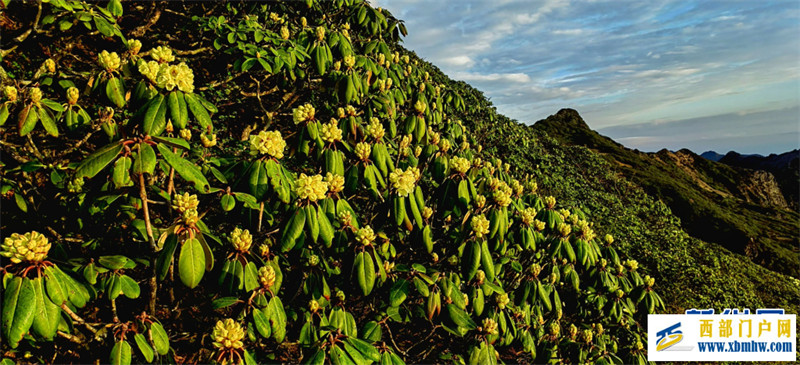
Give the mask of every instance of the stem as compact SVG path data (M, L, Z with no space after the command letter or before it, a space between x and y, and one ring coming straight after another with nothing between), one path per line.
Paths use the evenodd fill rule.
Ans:
M139 174L140 191L140 195L143 205L144 214L146 229L153 254L151 261L152 271L153 273L150 279L150 284L151 288L149 304L150 312L155 314L156 299L158 286L157 281L156 252L156 243L154 239L151 222L150 221L149 211L144 174Z
M120 322L118 317L116 303L115 299L112 299L111 302L112 311L113 317L113 321L116 323Z
M261 231L262 222L264 207L264 203L263 200L260 204L259 212L258 221L257 231Z
M93 333L95 334L97 333L97 329L96 329L85 321L85 320L71 310L66 304L67 303L63 303L60 307L66 313L74 320L78 323L83 325L89 330Z
M169 270L169 282L173 284L169 287L168 292L170 298L170 302L173 303L175 302L174 289L174 258L172 258L170 263Z

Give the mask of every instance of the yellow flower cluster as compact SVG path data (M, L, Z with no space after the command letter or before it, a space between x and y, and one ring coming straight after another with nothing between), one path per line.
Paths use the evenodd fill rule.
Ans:
M9 258L12 263L19 263L23 261L36 262L40 262L45 259L51 247L48 239L43 235L35 231L31 231L22 235L14 232L10 237L6 237L4 241L0 246L0 256Z
M98 62L101 67L110 72L115 71L119 69L121 65L121 60L119 56L116 52L110 52L103 50L98 56Z
M451 145L450 141L447 139L441 139L440 144L439 142L439 147L442 152L446 152L450 149Z
M181 91L188 93L192 93L194 89L194 78L193 71L182 61L179 65L173 65L161 64L155 79L156 85L161 88L171 91L177 87Z
M496 321L495 321L491 318L485 318L482 323L482 331L488 335L496 335L499 333L498 330L498 325Z
M31 101L35 104L39 104L43 96L41 89L37 87L32 87L34 88L29 89L29 96Z
M68 104L70 105L74 105L76 104L79 97L79 90L75 87L70 87L66 92Z
M459 173L464 174L470 169L471 165L470 161L465 158L455 156L457 157L452 157L450 160L450 164L453 168L453 169Z
M348 67L348 68L352 68L355 64L355 57L351 55L346 55L344 58L344 65Z
M489 233L489 229L490 223L488 219L482 214L481 215L477 215L472 218L470 223L473 231L476 237L480 238Z
M331 118L328 124L322 124L320 132L321 138L325 141L329 143L333 143L342 140L342 130L338 127L336 119Z
M504 182L493 192L493 197L495 201L498 205L502 207L506 207L511 204L511 194L512 192L510 187Z
M427 220L428 219L432 216L433 212L432 208L428 207L424 207L422 213L423 218Z
M190 209L183 212L182 217L185 226L194 226L197 222L199 219L198 213L196 209Z
M484 271L482 270L478 270L476 273L475 280L478 285L482 285L484 283L486 276Z
M520 213L522 222L525 226L530 226L534 223L536 212L535 208L531 207L529 207L519 212Z
M422 114L424 113L426 109L426 105L422 100L418 100L414 105L415 110L420 114Z
M571 232L571 226L567 224L563 223L559 223L557 227L557 230L562 237L567 237Z
M149 61L139 60L137 67L139 72L153 83L155 83L160 69L160 64L156 61Z
M239 349L243 347L243 343L242 341L245 335L245 332L241 325L230 318L226 318L224 322L219 320L214 328L212 336L214 340L213 345L218 348L225 349Z
M485 206L486 202L486 198L485 196L478 194L480 195L477 195L474 201L475 202L475 206L479 209L481 209Z
M591 329L583 329L581 333L580 338L582 342L587 343L591 343L593 339L593 333Z
M49 58L45 60L44 65L46 70L50 73L54 73L56 68L56 65L54 60L50 58Z
M315 31L316 35L318 41L323 41L325 36L326 29L324 27L320 26L318 26Z
M614 239L612 235L608 234L606 234L604 238L605 243L608 245L612 244L614 241Z
M495 298L498 306L501 309L505 309L505 307L509 304L510 300L507 293L500 294L498 293Z
M398 147L401 152L405 152L411 144L414 137L410 134L408 134L404 136L403 137L400 142Z
M287 40L289 39L290 35L290 34L289 30L287 26L282 26L280 29L280 35L282 39Z
M295 124L299 124L305 122L309 120L313 120L315 115L315 109L313 105L309 104L306 104L293 109L293 120Z
M368 135L369 135L376 140L380 140L385 134L385 129L377 117L370 118L370 123L367 127L366 131Z
M514 191L514 195L518 197L522 195L524 188L521 183L517 180L513 178L511 185L512 190Z
M624 262L624 263L627 268L632 271L638 269L638 261L637 261L633 259L629 259Z
M259 281L264 288L269 289L275 284L276 274L272 266L262 266L258 271L258 277Z
M200 136L201 142L204 147L209 148L215 146L217 143L216 134L212 133L209 138L204 132Z
M531 193L535 193L538 189L538 185L536 182L532 181L528 181L525 185L526 185L526 187Z
M7 101L13 102L17 100L18 96L18 90L13 86L5 86L3 90L5 98L9 100Z
M320 175L308 176L302 173L298 179L297 178L295 191L300 200L307 199L313 202L324 198L328 190L328 184L323 181L323 177Z
M559 209L557 212L561 215L562 219L566 220L570 217L571 213L568 209L562 208L563 209Z
M180 137L188 141L192 140L191 139L191 130L187 129L181 129L179 132Z
M134 55L138 54L141 49L142 45L141 41L140 41L136 39L129 39L127 43L127 46L129 50L130 54Z
M371 245L375 240L376 236L372 228L367 225L360 229L356 233L356 240L360 243L365 246Z
M395 171L391 172L389 177L390 181L400 197L406 197L413 192L417 180L419 176L419 170L415 168L408 168L407 170L395 169Z
M199 201L196 195L186 192L181 195L175 195L172 207L177 210L181 213L183 213L189 210L194 210L199 206Z
M356 145L355 150L355 152L357 156L360 160L365 161L369 160L369 159L371 152L371 147L368 143L360 142Z
M252 235L250 234L249 230L245 229L243 230L237 227L231 234L230 241L236 250L240 252L245 252L249 251L253 241Z
M267 154L277 159L280 159L284 157L284 152L286 144L279 131L262 131L255 135L251 135L249 139L250 141L250 155Z
M584 220L579 220L575 225L576 230L581 238L588 242L594 239L596 235L588 222Z
M150 55L156 62L161 63L167 63L175 61L175 56L170 48L165 46L158 46L150 51Z
M544 198L544 202L547 209L553 209L556 204L556 201L555 197L551 196L548 196Z
M439 133L434 131L432 127L429 126L427 131L428 139L429 137L429 142L434 145L438 145L440 141L440 135Z
M344 177L339 175L328 172L325 177L325 181L328 186L329 192L335 194L340 192L344 189L344 185L345 181Z

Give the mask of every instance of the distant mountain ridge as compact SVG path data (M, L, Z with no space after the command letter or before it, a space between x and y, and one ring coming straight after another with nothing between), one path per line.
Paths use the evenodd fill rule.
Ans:
M759 170L768 172L772 174L779 185L786 201L789 207L796 210L800 209L800 148L779 154L774 153L767 156L756 154L741 154L734 151L731 151L724 155L711 151L704 152L700 156L712 161L723 163L727 165L754 170Z
M789 209L785 193L772 173L743 168L709 160L687 149L672 152L665 149L655 153L647 153L629 149L607 137L603 136L592 130L575 110L563 109L556 114L535 123L532 128L543 131L563 144L584 146L600 154L628 178L635 182L656 198L664 201L681 221L681 225L692 235L705 241L717 243L735 252L747 255L755 262L772 270L800 278L800 257L797 250L800 239L796 236L800 214Z
M700 156L709 160L717 162L718 161L725 155L721 154L720 154L714 151L707 151L700 154Z

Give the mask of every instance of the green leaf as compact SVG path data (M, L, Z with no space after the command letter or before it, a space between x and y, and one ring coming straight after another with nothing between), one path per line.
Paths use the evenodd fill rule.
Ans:
M268 312L268 316L271 326L273 337L279 343L283 341L286 335L286 329L287 319L284 307L279 297L276 296L271 299L267 307L263 310Z
M169 350L169 338L166 332L161 324L157 322L153 322L150 326L151 337L153 342L154 347L156 351L159 355L166 355Z
M143 130L146 135L157 136L166 128L166 112L167 106L163 95L158 94L146 104L143 108L146 108L143 123Z
M251 261L246 264L244 270L244 277L245 291L249 292L259 287L258 274L256 269L256 265Z
M127 365L131 363L131 348L130 344L126 341L118 341L112 349L110 357L110 363L113 365Z
M483 240L481 243L481 265L486 275L486 279L491 282L495 280L495 268L490 250L489 250L487 241Z
M154 350L147 341L144 335L137 333L133 336L138 348L147 362L152 362L154 357Z
M127 156L120 157L115 163L112 174L112 180L118 189L123 187L132 186L133 182L130 176L130 167L132 166L132 162L131 158Z
M448 313L450 317L456 325L472 330L477 328L477 325L467 313L454 304L447 304Z
M205 255L200 242L195 238L189 238L182 245L178 263L179 275L183 284L190 288L194 288L198 285L204 274L205 270Z
M471 241L466 244L461 258L462 262L462 271L464 278L468 281L472 280L481 264L481 250L480 243L476 241Z
M20 277L15 277L8 282L3 299L2 318L2 332L5 338L5 342L9 344L12 348L16 348L33 323L36 308L35 303L36 296L32 282L28 279L24 279Z
M94 18L94 22L96 27L101 33L107 37L112 37L114 34L114 30L111 24L102 17L97 14Z
M244 364L247 365L257 365L259 364L249 350L245 349L244 352Z
M282 245L282 252L289 252L296 244L296 240L301 236L306 219L305 214L305 210L301 208L298 208L285 227L281 241Z
M265 338L269 338L271 334L271 327L268 319L262 311L258 308L254 308L252 314L253 318L253 322L256 328L260 335Z
M135 299L139 297L140 293L140 287L138 283L130 277L126 275L122 275L120 278L120 282L122 293L127 297L131 299Z
M49 297L52 302L59 306L64 303L68 300L68 295L67 290L64 284L60 281L59 276L54 273L54 269L50 266L46 266L45 269L45 285L47 293Z
M175 138L163 136L152 136L152 140L157 142L166 144L173 147L181 148L187 150L191 148L187 141L181 138Z
M59 133L56 125L52 115L49 111L42 107L36 107L38 116L42 123L47 133L54 137L58 137Z
M147 143L142 142L138 144L139 146L139 150L133 162L133 173L136 174L143 174L141 173L153 174L156 164L156 157L154 149Z
M45 286L43 277L38 277L32 280L35 294L35 303L36 313L33 320L32 331L47 340L51 340L55 336L60 318L61 309L53 303L45 293Z
M8 105L4 103L0 107L0 126L3 126L7 120L9 115Z
M106 146L98 150L83 160L76 170L76 178L86 177L88 178L92 178L112 162L119 154L123 148L121 141Z
M19 130L20 136L24 136L30 133L35 127L38 122L38 115L33 109L33 105L28 105L20 112L18 116L18 120Z
M372 256L365 252L361 252L356 257L354 263L355 271L359 285L362 289L362 293L366 296L372 291L375 280L375 271Z
M319 234L326 246L326 247L330 247L332 243L335 232L333 226L328 218L326 213L323 211L321 206L319 206L317 211L318 215Z
M164 159L183 179L192 182L197 190L203 193L210 191L210 186L207 180L200 170L193 164L174 153L167 147L160 143L156 146Z
M349 337L345 339L345 342L349 344L360 352L365 358L370 360L376 362L380 361L380 353L374 346L367 342L357 338Z
M170 93L167 98L167 103L171 119L175 127L182 129L186 128L188 117L187 107L184 95L181 91L176 90Z
M158 275L158 280L164 280L168 272L168 270L173 260L173 256L178 244L178 239L176 235L170 233L167 237L162 250L156 260L156 268Z
M112 255L108 256L100 256L98 259L98 263L107 268L112 270L116 270L121 269L127 265L130 260L126 256L118 255Z
M220 201L222 209L227 212L227 211L231 211L235 207L236 203L235 199L233 195L226 195L228 194L221 196L221 201Z
M404 279L398 279L394 284L390 290L390 304L392 307L396 307L403 303L407 296L410 290L410 286L408 282Z
M236 297L222 297L214 300L213 300L211 304L213 309L216 309L225 308L237 303L241 301Z
M19 194L14 193L15 202L20 210L24 212L27 212L27 204L23 197Z
M107 81L106 86L106 95L110 101L116 105L119 109L125 105L125 98L124 96L125 92L122 83L120 79L116 77L112 77Z
M189 109L194 117L194 120L198 122L202 130L205 131L210 127L213 129L212 122L207 110L203 105L199 99L192 93L184 94L184 98Z

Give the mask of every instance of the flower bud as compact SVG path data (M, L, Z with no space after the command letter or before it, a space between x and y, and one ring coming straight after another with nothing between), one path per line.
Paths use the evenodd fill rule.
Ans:
M366 129L367 134L370 135L373 139L378 140L382 138L385 134L385 130L378 118L372 117L369 124Z
M547 196L546 198L545 196L544 202L547 209L553 209L556 203L556 201L555 197L551 196Z
M79 90L75 87L71 87L67 90L66 95L66 97L69 105L74 105L76 104L79 97Z
M450 164L452 168L456 171L461 174L464 174L470 169L471 165L470 161L465 158L459 157L458 158L457 156L450 159Z
M591 329L584 329L581 333L581 341L588 344L589 343L591 343L593 339L593 333Z
M478 285L482 285L484 282L486 277L484 271L479 269L476 274L475 276L475 280Z
M495 321L491 318L485 318L482 323L482 331L488 335L496 335L499 333L498 330L498 325L496 321Z
M223 321L218 321L212 333L213 345L218 348L225 350L236 349L241 349L243 346L243 340L245 332L241 325L230 318L228 318Z
M169 47L163 46L158 46L150 51L150 55L156 62L161 63L167 63L171 62L175 60L175 55L174 57L173 52Z
M371 227L367 225L357 231L356 236L356 240L362 244L362 245L367 246L371 245L374 241L376 237Z
M270 251L270 246L267 244L260 244L258 248L259 254L262 257L267 257Z
M337 120L332 118L328 123L322 124L319 133L321 138L326 142L330 143L334 143L342 140L342 130L338 126Z
M280 29L280 35L282 39L287 40L289 39L290 35L290 34L289 30L287 26L282 26Z
M420 114L424 114L426 108L426 104L421 100L418 100L414 105L415 110Z
M433 212L432 208L426 206L426 207L423 208L422 215L425 220L429 220L433 213Z
M435 252L431 254L433 263L434 263L438 262L439 258L437 252L436 254Z
M182 218L185 226L194 226L197 222L199 219L198 213L196 209L191 209L184 212L183 211Z
M258 278L263 288L267 289L271 289L275 282L276 274L272 266L262 266L258 272Z
M51 73L55 73L56 69L56 65L54 60L50 58L49 58L44 61L44 66L48 73L53 74Z
M260 155L268 155L277 159L283 158L286 144L279 131L262 131L255 135L251 135L249 139L250 143L250 153L255 156Z
M217 143L216 134L211 134L211 138L208 138L204 132L200 136L201 141L202 145L206 148L214 147Z
M15 102L16 101L18 97L18 93L17 89L13 86L5 86L3 92L4 90L4 95L7 100L11 102Z
M554 321L549 324L549 325L547 330L549 335L556 337L560 334L560 327L558 323L559 322Z
M458 257L455 255L451 255L448 259L448 263L453 266L454 266L458 264Z
M315 113L315 108L310 104L306 104L293 109L293 119L295 124L299 124L314 119Z
M614 239L612 235L610 234L606 234L604 238L606 245L611 245L614 241Z
M253 240L249 230L245 229L243 230L237 227L231 234L230 241L236 250L240 252L245 252L249 251Z
M141 41L134 39L129 39L127 43L128 48L131 55L137 55L141 49L142 45Z
M173 203L172 208L182 213L183 213L189 210L195 209L199 206L199 201L196 195L186 192L182 195L176 195L173 199Z
M313 202L324 199L328 191L328 184L323 181L323 177L320 175L308 176L303 173L301 173L300 177L296 180L295 191L301 201L307 199Z
M325 177L325 181L328 185L329 193L334 194L341 192L344 188L344 184L345 180L343 176L338 175L328 172Z
M107 71L111 72L115 71L119 69L121 65L121 60L119 56L116 52L110 52L103 50L98 56L98 64L102 67Z
M301 20L301 25L303 28L307 27L308 23L307 24L307 19L305 17L301 17L300 22Z
M368 143L360 142L356 145L355 151L357 157L362 161L368 161L371 153L371 147Z
M324 27L320 26L318 26L315 31L316 37L318 41L323 41L325 37L325 34L326 30Z
M37 87L34 87L29 89L29 97L32 103L36 104L38 105L41 100L43 96L42 90Z
M313 299L309 301L309 311L313 313L318 311L320 307L318 302L315 300Z
M343 302L346 300L346 296L344 292L338 289L337 289L335 293L335 295L339 301Z
M353 68L355 64L355 57L351 55L346 55L343 60L344 65L349 68Z
M179 132L180 137L188 141L192 140L191 139L191 130L187 129L181 129Z
M23 261L34 262L40 262L45 259L51 247L51 245L46 237L36 231L32 231L21 235L16 232L7 237L0 246L0 256L9 258L12 263L19 263Z
M505 309L508 304L510 300L507 293L502 293L504 294L498 294L494 297L497 303L499 309Z
M482 214L481 215L477 215L472 218L470 223L472 228L473 232L477 238L481 238L485 235L489 233L489 227L490 223L488 219Z

